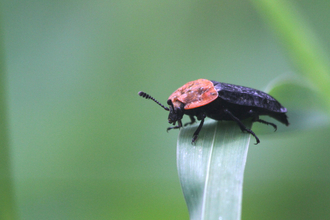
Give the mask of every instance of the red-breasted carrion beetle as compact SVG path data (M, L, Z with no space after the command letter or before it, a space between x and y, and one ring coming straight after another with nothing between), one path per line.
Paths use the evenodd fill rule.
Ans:
M264 124L273 126L276 132L277 126L273 123L259 119L259 115L267 115L288 126L289 124L286 113L287 109L281 105L278 101L271 96L261 91L246 87L230 84L204 79L199 79L187 83L178 89L168 98L167 102L169 108L164 106L148 94L141 91L137 94L147 99L151 99L167 111L169 111L168 122L175 126L167 128L167 131L173 129L177 129L182 127L182 120L184 113L190 117L191 122L185 124L184 126L196 122L195 117L201 121L197 129L193 134L192 143L196 141L199 133L202 129L205 117L208 117L217 120L235 121L242 131L246 131L254 136L256 140L256 144L260 143L259 139L253 131L245 127L241 120L252 118L253 122L259 122ZM175 125L177 121L179 125Z

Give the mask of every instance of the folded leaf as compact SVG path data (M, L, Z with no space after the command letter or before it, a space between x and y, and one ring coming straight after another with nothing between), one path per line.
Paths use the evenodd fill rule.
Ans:
M181 130L179 136L177 146L177 166L182 188L190 216L190 219L203 220L212 219L240 219L241 212L243 177L246 160L250 137L250 134L241 131L236 122L219 122L212 120L205 121L205 123L197 141L193 146L191 142L193 133L197 129L198 125L188 126ZM252 126L252 122L248 120L242 121L248 129Z

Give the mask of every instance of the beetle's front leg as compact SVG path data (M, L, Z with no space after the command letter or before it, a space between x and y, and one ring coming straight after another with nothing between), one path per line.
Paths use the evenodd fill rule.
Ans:
M184 126L190 125L194 123L195 123L196 120L195 120L194 116L190 116L192 115L188 116L190 117L191 122L185 123Z
M169 127L167 128L167 132L172 129L180 129L182 126L182 122L180 118L178 121L178 125L177 126Z

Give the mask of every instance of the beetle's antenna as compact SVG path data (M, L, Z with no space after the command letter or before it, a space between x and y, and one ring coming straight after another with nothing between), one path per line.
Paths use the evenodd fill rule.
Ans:
M164 106L159 102L151 96L148 94L141 91L137 93L139 94L138 95L146 99L150 99L157 103L159 105L167 111L169 111L169 108Z

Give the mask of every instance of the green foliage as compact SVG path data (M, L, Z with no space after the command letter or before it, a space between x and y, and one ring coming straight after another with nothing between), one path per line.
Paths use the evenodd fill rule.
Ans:
M285 47L288 54L298 70L297 72L304 76L304 78L314 86L315 90L311 90L311 92L317 92L325 104L328 114L330 111L330 96L326 94L330 94L330 72L329 61L323 48L313 31L309 26L306 20L297 9L292 2L285 0L270 1L266 0L250 0L255 5L257 10L263 17L279 38Z
M178 140L177 149L177 166L182 188L190 215L190 219L195 220L201 220L224 219L229 220L236 219L240 219L241 213L243 178L244 171L248 148L250 139L250 135L242 132L235 122L227 122L223 123L212 120L208 120L204 125L197 141L193 146L191 142L193 134L199 125L189 126L181 130ZM245 126L250 129L252 122L250 121L245 121Z

